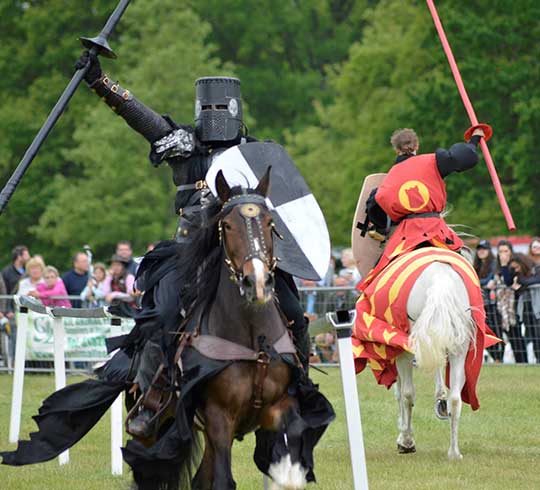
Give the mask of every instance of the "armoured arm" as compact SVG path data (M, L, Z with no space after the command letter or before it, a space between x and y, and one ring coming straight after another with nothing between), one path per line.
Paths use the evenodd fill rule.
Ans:
M104 100L107 105L127 122L127 124L144 137L151 143L165 136L175 128L162 116L145 105L133 96L130 92L111 80L106 74L102 74L100 77L89 85L92 90Z
M452 172L461 172L474 167L478 161L477 146L480 140L481 136L473 136L468 143L457 143L451 146L448 150L442 149L437 149L435 153L438 168L441 175L444 178Z
M89 65L85 75L85 80L91 89L98 95L119 115L134 129L147 139L151 143L165 136L175 128L168 120L151 109L138 100L128 91L119 86L117 82L113 82L102 70L97 56L85 50L74 66L78 69Z

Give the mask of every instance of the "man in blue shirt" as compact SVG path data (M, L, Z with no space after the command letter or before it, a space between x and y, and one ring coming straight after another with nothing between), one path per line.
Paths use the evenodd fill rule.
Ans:
M73 269L64 274L62 278L66 288L68 295L75 295L79 296L83 289L86 287L89 280L89 263L88 256L83 252L77 252L73 259ZM77 308L81 308L82 304L81 300L71 300L72 307Z

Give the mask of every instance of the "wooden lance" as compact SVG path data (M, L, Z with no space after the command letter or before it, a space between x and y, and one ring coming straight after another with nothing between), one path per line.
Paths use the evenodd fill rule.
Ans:
M6 206L43 143L66 107L90 66L90 60L84 67L77 70L52 110L12 175L4 187L0 194L0 215ZM94 38L80 38L83 45L88 48L91 54L100 55L111 58L116 58L115 54L110 47L107 40L109 36L122 16L131 0L120 0L120 1L98 36Z
M433 0L426 0L428 7L430 11L441 42L459 91L461 97L471 123L474 126L478 125L478 120L461 78L460 73L449 44L435 6ZM512 216L504 195L501 184L485 139L481 138L480 143L481 149L498 199L508 227L510 231L515 231L516 227Z

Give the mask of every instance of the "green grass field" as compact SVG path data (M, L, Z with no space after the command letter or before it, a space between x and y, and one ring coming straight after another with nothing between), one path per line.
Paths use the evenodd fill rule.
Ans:
M460 427L460 447L464 457L462 462L450 464L445 457L449 442L449 424L436 419L433 412L433 384L429 375L416 372L417 396L414 418L416 434L417 454L398 455L395 450L397 406L392 392L376 385L371 373L366 372L358 377L370 486L372 490L444 489L527 490L540 489L540 367L485 366L479 382L480 411L473 413L468 406L464 407ZM69 465L60 468L57 461L38 465L16 468L0 466L0 490L83 490L128 489L130 477L126 466L123 477L111 477L110 469L109 419L107 415L71 452ZM314 377L335 407L337 418L325 435L317 448L315 456L318 484L307 488L330 490L352 490L352 481L339 370L331 367L327 376L314 372ZM252 462L253 438L249 436L244 442L235 444L233 469L239 490L262 489L262 479ZM25 438L35 428L30 416L36 413L42 399L54 389L53 376L33 375L26 378L22 432ZM10 400L12 377L0 375L0 449L15 448L8 444Z

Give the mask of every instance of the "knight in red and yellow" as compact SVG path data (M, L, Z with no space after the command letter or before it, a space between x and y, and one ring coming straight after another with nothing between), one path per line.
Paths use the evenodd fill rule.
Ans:
M453 145L449 150L439 150L431 154L416 155L418 148L418 140L413 130L408 129L395 131L391 141L397 153L396 163L388 173L379 188L372 192L367 204L367 214L375 235L384 238L391 224L396 226L379 261L358 286L361 295L356 305L357 318L352 340L356 369L359 373L367 364L371 367L378 382L389 387L397 380L395 358L404 351L410 351L408 343L409 322L406 305L410 289L422 271L431 263L436 261L448 263L463 279L467 287L474 320L477 326L476 350L469 351L466 362L467 381L462 393L463 400L475 409L479 407L475 387L481 366L483 349L500 341L486 325L484 308L477 275L471 265L462 257L454 252L461 250L463 242L447 225L441 215L446 205L446 192L444 178L452 172L463 171L476 165L478 159L476 148L484 132L480 127L469 131L470 142Z

